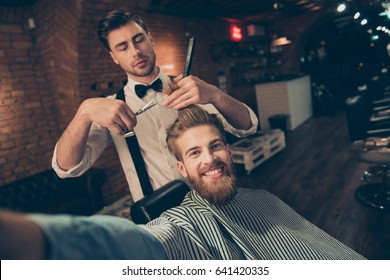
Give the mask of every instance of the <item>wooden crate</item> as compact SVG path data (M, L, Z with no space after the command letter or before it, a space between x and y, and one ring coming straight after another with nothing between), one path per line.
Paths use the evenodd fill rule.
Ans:
M258 133L257 135L242 139L238 141L231 145L233 154L233 162L237 164L243 164L246 171L248 175L252 172L252 170L271 157L285 148L285 136L283 132L279 129L275 129L264 132Z

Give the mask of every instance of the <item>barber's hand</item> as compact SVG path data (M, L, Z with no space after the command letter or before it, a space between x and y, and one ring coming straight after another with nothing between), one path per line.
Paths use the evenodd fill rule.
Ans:
M84 101L81 105L79 110L81 110L83 116L84 116L91 122L93 122L101 126L109 129L118 135L122 135L129 131L133 130L137 123L136 117L133 111L129 107L126 103L120 100L107 98L92 98Z
M194 76L188 76L184 78L182 74L174 79L173 91L170 95L164 94L164 100L163 105L169 108L181 109L188 106L192 104L203 104L214 103L216 99L222 92L216 87L212 85L207 83L200 79Z

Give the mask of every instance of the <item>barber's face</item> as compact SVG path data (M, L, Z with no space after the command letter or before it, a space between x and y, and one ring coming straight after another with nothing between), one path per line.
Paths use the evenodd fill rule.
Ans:
M114 30L109 33L108 38L110 49L110 54L114 62L119 65L127 74L131 78L140 82L149 83L157 75L158 70L155 64L156 58L153 46L153 38L143 30L141 26L134 22L131 22L126 25Z
M233 198L235 194L235 183L236 179L231 156L230 146L225 144L221 138L219 131L215 126L207 125L202 125L187 130L177 139L176 144L182 156L182 161L177 161L177 166L181 174L190 181L193 187L202 197L215 204L225 204Z

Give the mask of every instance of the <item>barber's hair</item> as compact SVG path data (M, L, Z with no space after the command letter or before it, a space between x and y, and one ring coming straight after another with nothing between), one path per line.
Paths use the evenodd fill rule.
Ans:
M167 136L166 140L169 151L174 155L177 160L181 161L182 159L180 152L176 145L176 141L182 133L191 128L204 125L208 125L215 126L218 130L220 134L222 140L226 145L226 140L224 128L222 123L220 119L214 114L209 114L208 112L196 105L191 105L178 111L178 116L174 123L167 128Z
M101 19L98 24L97 31L99 39L104 46L110 51L110 47L108 41L108 36L111 31L119 28L131 22L135 22L136 23L143 28L146 33L148 32L146 26L144 22L140 16L136 14L132 14L128 12L118 11L120 10L115 10L108 13L105 18Z

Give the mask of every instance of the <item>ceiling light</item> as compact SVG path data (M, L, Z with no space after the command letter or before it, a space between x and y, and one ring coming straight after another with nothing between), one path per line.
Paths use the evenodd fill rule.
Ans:
M343 12L346 8L346 4L342 3L337 6L337 10L339 13Z
M385 11L380 13L379 16L387 16L388 19L390 19L390 9L386 9Z
M311 8L310 7L309 11L316 11L322 8L319 6L315 6Z
M362 25L366 25L368 21L367 19L363 19L360 23Z
M383 0L381 3L382 7L385 9L386 9L390 8L390 0Z
M286 38L288 37L280 37L272 41L272 46L280 46L289 44L292 42L288 39Z
M360 13L358 12L357 11L354 15L354 18L355 20L359 18L360 17Z
M382 0L381 4L385 11L380 13L379 16L387 16L390 20L390 0Z

